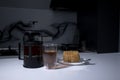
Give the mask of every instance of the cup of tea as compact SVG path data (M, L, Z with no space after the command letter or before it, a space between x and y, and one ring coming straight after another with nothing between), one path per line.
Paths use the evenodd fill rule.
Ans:
M44 67L45 65L47 69L54 69L55 65L56 66L57 52L57 44L49 43L47 44L42 45L44 46L44 51L43 55Z

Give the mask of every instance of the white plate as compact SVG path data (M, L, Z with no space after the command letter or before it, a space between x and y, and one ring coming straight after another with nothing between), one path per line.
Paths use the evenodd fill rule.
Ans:
M58 61L57 62L61 64L68 65L72 66L83 65L86 63L87 63L92 59L85 59L81 58L80 61L80 62L71 63L67 62L64 62L63 59L58 59Z

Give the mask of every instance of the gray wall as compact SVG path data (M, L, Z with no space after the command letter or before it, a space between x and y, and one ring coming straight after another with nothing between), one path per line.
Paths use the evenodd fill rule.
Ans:
M49 9L36 9L20 8L4 7L0 7L0 29L1 31L6 27L10 25L12 23L16 22L20 20L27 23L27 22L32 21L38 21L38 23L32 27L28 29L40 30L41 29L48 29L52 31L53 31L52 27L49 26L54 23L69 22L77 22L76 19L77 21L76 17L76 13L75 12L71 12L57 11L53 11ZM57 38L54 42L64 43L68 42L66 43L72 43L74 34L72 34L76 32L74 32L76 27L77 26L72 26L72 25L68 27L67 31L64 36L61 36L58 40ZM9 45L16 46L16 45L19 41L20 40L21 42L22 38L23 34L22 35L19 31L15 31L12 33L14 36L14 37L18 38L19 35L19 40L15 41L16 40L13 40L9 42L4 43L0 43L0 47L8 47Z
M10 7L23 8L28 8L33 9L31 8L36 9L48 9L50 4L50 1L52 0L0 0L0 6L3 7Z

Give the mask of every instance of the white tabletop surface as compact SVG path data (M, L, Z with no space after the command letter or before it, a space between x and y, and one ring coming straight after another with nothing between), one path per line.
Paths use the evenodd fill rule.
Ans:
M0 57L0 80L120 80L120 53L114 53L104 54L88 53L80 53L80 55L82 58L86 58L86 59L90 58L91 59L90 63L96 63L93 65L89 65L75 66L71 66L66 68L51 70L49 70L44 67L31 69L29 68L24 68L23 65L23 60L20 60L16 57Z

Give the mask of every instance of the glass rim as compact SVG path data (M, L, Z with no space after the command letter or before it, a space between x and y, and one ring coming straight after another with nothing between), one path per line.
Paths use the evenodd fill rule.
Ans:
M44 43L43 46L47 46L45 47L50 46L58 46L58 44L54 43Z

